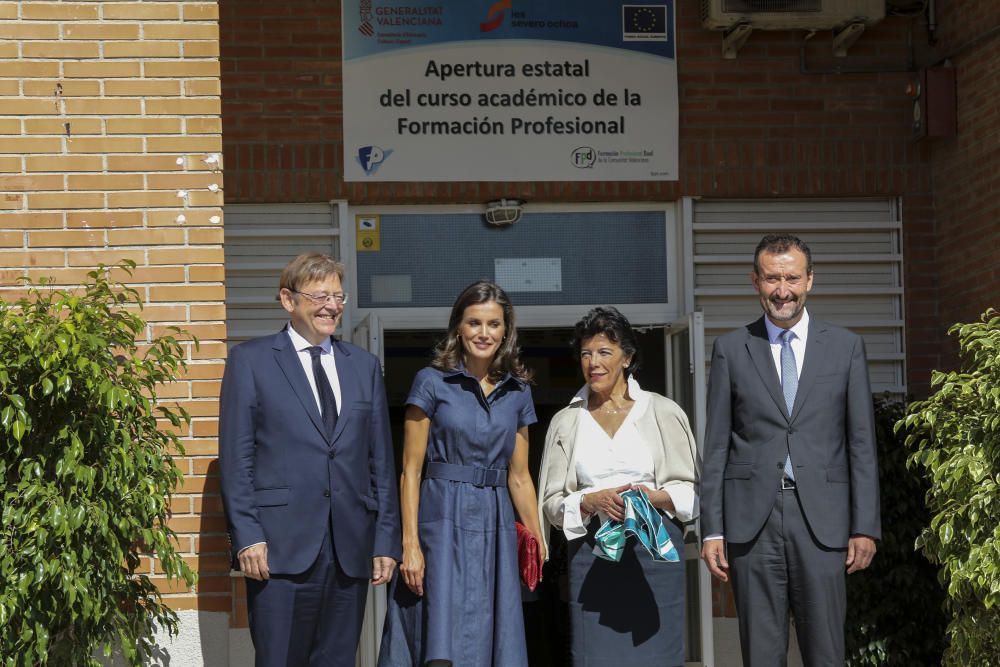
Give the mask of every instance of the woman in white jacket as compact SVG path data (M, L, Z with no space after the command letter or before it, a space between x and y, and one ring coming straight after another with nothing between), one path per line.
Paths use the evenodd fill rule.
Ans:
M552 420L547 433L539 485L539 509L545 537L552 525L561 528L567 540L573 664L590 666L623 664L676 666L684 664L684 559L673 561L654 560L637 539L630 538L618 563L597 556L597 530L608 520L623 521L626 512L622 493L639 487L657 513L678 552L683 553L683 525L696 516L698 460L695 442L685 412L669 398L642 390L634 376L639 364L636 336L627 319L613 307L599 307L588 312L575 327L573 344L586 384Z

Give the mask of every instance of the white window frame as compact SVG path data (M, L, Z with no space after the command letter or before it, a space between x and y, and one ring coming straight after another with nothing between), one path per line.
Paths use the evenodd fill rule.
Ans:
M552 204L525 204L525 211L539 213L572 212L590 213L598 212L654 211L663 213L666 226L666 275L672 278L668 281L667 302L656 304L615 304L634 325L662 324L673 321L685 312L681 302L683 291L679 284L680 241L677 205L673 202L650 203ZM358 284L355 239L355 216L362 214L484 214L483 205L427 206L392 205L388 206L350 206L345 202L337 202L341 207L341 257L346 266L349 291L356 293ZM350 313L345 313L344 331L349 330L350 323L358 321L369 313L377 313L385 329L405 329L416 330L441 328L448 319L451 307L414 307L360 308L353 298L348 304ZM608 304L599 303L562 306L516 306L516 295L511 295L517 309L518 327L572 326L591 307ZM613 271L615 266L607 266L602 270ZM469 276L469 283L477 277ZM594 247L600 249L599 240ZM526 224L523 220L514 224Z

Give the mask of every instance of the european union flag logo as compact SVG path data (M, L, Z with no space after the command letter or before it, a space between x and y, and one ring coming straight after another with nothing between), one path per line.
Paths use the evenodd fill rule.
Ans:
M627 41L650 39L665 39L667 31L667 5L623 5L623 38Z

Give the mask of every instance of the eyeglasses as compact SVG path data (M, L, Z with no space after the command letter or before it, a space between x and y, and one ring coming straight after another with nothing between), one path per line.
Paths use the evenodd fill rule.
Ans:
M293 290L289 290L294 293L302 295L306 297L315 304L325 304L331 302L341 306L345 304L348 300L348 293L322 294L315 294Z

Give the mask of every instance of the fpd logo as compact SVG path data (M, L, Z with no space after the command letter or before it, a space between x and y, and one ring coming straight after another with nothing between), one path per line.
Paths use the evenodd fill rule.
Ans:
M489 32L499 27L502 23L504 19L504 15L503 10L507 9L511 9L511 0L500 0L489 7L486 21L481 23L479 27L481 33Z
M572 151L571 156L571 160L574 166L581 169L592 168L596 160L596 152L592 147L588 147L579 147Z
M371 145L359 148L356 158L357 161L364 171L366 175L372 175L379 169L381 165L393 152L391 149L385 150L377 146Z

